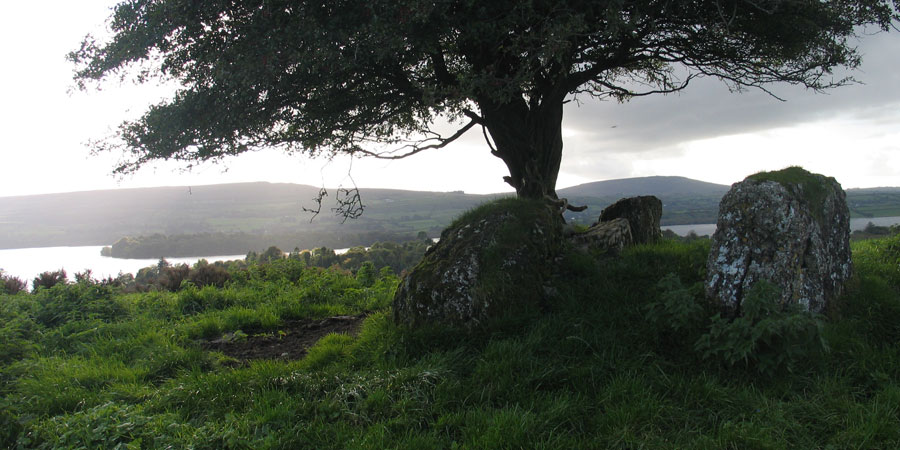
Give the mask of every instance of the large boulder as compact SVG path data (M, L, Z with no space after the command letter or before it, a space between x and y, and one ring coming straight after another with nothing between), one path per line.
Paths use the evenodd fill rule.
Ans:
M393 302L393 317L396 322L414 327L426 324L444 324L473 328L485 325L496 319L527 316L539 313L544 299L544 284L550 274L553 259L560 253L562 238L562 223L557 214L543 202L518 199L502 199L482 206L465 214L443 231L439 242L427 251L421 262L402 279Z
M767 280L782 289L781 302L798 304L808 311L824 312L831 301L841 294L843 283L851 275L851 257L849 243L849 213L844 192L839 184L832 178L810 173L798 167L792 167L781 171L756 174L733 186L720 203L717 229L713 236L707 266L706 292L709 297L717 300L730 315L740 315L742 298L758 280Z
M626 219L630 227L631 238L635 244L652 243L660 239L661 235L660 224L662 212L662 203L660 199L654 196L636 196L638 197L623 198L602 210L599 219L600 223L608 222L620 218Z

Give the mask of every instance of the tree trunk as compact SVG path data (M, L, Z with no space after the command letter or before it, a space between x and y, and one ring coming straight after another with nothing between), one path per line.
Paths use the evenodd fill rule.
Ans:
M490 133L496 147L493 154L504 161L511 174L503 179L515 188L519 197L539 199L547 197L557 199L555 188L561 161L563 143L561 130L563 110L562 98L557 101L544 101L540 106L530 107L523 99L499 105L480 103L486 128Z

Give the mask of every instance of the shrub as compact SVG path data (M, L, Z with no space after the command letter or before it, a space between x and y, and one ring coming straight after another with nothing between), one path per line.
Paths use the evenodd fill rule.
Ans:
M677 275L671 272L657 283L657 287L660 291L660 300L646 305L646 319L662 328L669 329L677 333L688 333L699 330L704 324L708 317L707 311L697 299L702 293L702 284L696 283L689 287L684 287Z
M730 321L719 314L714 315L709 331L696 342L695 347L706 358L719 360L730 366L743 365L756 368L760 373L771 374L782 369L793 370L798 362L808 359L827 350L827 345L821 335L822 323L818 316L801 310L794 304L783 305L778 302L781 294L780 289L772 283L762 280L752 287L742 305L742 315Z
M0 365L20 359L30 353L36 346L35 342L40 334L37 325L31 317L31 310L36 303L29 297L22 298L12 298L0 303ZM0 371L0 385L2 385L2 371Z
M115 298L116 291L113 287L97 284L75 283L77 284L58 284L48 289L42 289L37 292L38 307L35 316L35 321L49 327L58 326L69 321L95 319L110 322L126 315L128 310Z
M375 265L370 261L366 261L360 267L356 274L356 279L362 286L367 287L371 287L375 282L376 278Z
M20 278L5 274L1 268L0 271L0 294L4 293L13 295L26 290L27 284Z
M198 263L190 272L188 276L188 281L199 287L208 286L213 286L221 288L232 278L227 270L223 267L207 264L202 264Z
M65 284L67 281L67 275L64 269L59 269L61 270L51 272L49 271L42 273L35 278L32 283L33 290L38 290L38 288L44 288L49 289L58 284Z
M160 272L160 276L158 280L159 285L165 289L174 292L178 291L183 281L187 279L191 269L185 264L180 264L182 265L164 267Z

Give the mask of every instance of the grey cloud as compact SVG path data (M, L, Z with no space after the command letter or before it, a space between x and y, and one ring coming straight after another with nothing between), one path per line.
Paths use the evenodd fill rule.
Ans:
M673 147L679 143L694 140L781 127L850 114L876 122L880 121L880 110L900 105L900 58L896 58L900 47L900 33L882 33L863 38L859 46L864 57L861 69L851 75L862 83L838 88L823 94L813 92L797 86L773 85L770 90L787 101L782 102L761 91L753 90L731 94L723 83L715 79L699 79L680 94L640 97L623 104L611 101L600 102L588 99L579 105L573 102L567 105L564 125L579 133L566 141L568 157L577 157L584 152L640 153L663 147Z

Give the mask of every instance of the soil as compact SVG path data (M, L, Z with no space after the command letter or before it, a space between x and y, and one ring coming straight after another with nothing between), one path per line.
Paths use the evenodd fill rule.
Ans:
M297 360L305 356L310 348L321 338L330 333L339 333L356 335L366 314L351 316L336 316L314 320L303 320L287 321L275 332L254 334L228 333L219 339L202 342L201 346L204 350L221 352L235 360L234 365L241 365L251 360L266 359Z

